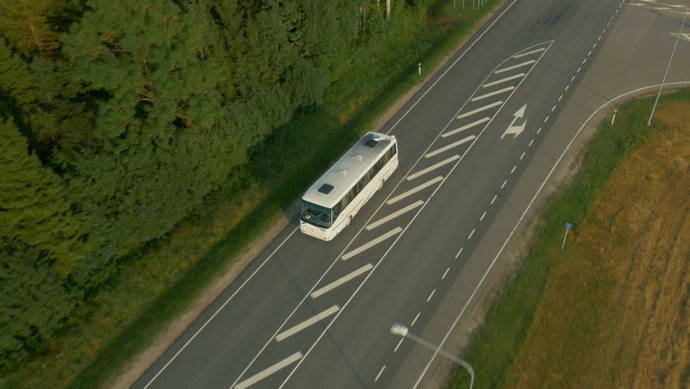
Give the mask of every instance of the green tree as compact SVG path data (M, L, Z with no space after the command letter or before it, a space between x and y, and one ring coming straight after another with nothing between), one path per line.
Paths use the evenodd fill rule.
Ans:
M3 227L4 235L13 237L51 253L66 264L74 262L76 254L73 243L78 234L77 225L64 195L64 188L58 176L50 169L43 166L35 155L31 154L25 137L21 134L12 120L5 118L0 118L0 177L0 223Z
M45 256L45 252L39 249L9 238L3 225L0 229L0 329L0 374L7 373L27 361L34 355L46 350L47 341L62 327L68 323L75 311L81 297L64 286L64 281L53 261Z
M64 2L57 0L0 0L0 34L6 37L23 56L31 57L37 52L48 52L56 50L59 46L57 33L47 20L65 7Z
M245 152L230 120L219 85L226 76L224 69L211 53L210 43L214 34L208 13L199 7L191 7L187 12L168 0L127 0L116 2L97 0L90 3L92 10L84 14L79 24L63 37L64 51L69 64L64 70L72 85L83 86L72 97L93 108L93 121L86 135L60 138L57 158L65 169L69 192L77 210L86 217L90 240L101 247L100 259L91 259L94 269L116 256L125 254L135 246L166 233L194 207L200 204L206 194L225 179L230 169L245 160Z

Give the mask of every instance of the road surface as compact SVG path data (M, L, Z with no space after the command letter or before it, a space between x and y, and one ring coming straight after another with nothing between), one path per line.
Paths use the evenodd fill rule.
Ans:
M342 234L328 243L301 234L290 224L176 342L140 378L133 387L178 388L282 387L295 388L409 387L432 385L442 365L434 353L388 333L392 323L400 322L429 341L446 345L463 327L506 250L516 243L514 232L531 217L535 200L581 131L585 120L602 105L629 91L666 82L690 81L690 44L680 2L627 2L619 0L511 0L380 130L397 136L399 143L400 167Z

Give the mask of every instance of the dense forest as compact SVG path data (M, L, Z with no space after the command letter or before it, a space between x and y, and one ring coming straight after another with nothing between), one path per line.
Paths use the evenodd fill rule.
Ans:
M43 351L46 340L88 315L87 300L116 274L123 257L170 232L175 226L199 210L222 185L225 189L245 179L253 150L298 111L318 107L337 117L346 116L366 93L373 79L388 77L389 68L383 60L395 62L396 45L420 29L408 27L423 24L433 0L393 1L395 25L386 19L386 0L0 0L0 267L0 377L28 362Z

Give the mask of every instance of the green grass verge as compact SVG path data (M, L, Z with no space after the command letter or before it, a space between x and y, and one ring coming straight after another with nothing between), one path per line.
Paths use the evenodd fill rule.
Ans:
M630 101L619 107L614 126L608 121L602 122L586 148L582 166L570 185L559 190L547 202L540 214L540 222L530 243L527 256L522 260L520 269L504 288L501 294L491 305L484 323L473 335L463 356L473 366L476 375L475 388L494 388L504 386L507 375L524 342L533 319L533 314L542 296L551 266L558 257L565 222L575 223L575 228L583 220L589 207L606 185L614 170L631 152L642 145L651 132L646 123L654 98L643 98ZM453 388L466 388L469 384L469 378L463 370L457 370L447 385ZM660 101L660 107L669 102L682 100L690 102L690 88L664 96ZM653 123L652 129L659 129L660 123Z
M432 21L423 37L414 43L410 54L403 59L410 65L392 69L393 74L362 93L376 93L362 99L343 124L342 118L324 110L299 112L291 122L275 131L262 146L257 147L250 166L252 181L219 190L207 204L210 211L195 216L164 238L150 244L121 262L118 275L91 299L92 313L88 320L67 330L48 347L50 351L31 362L23 369L7 377L0 377L0 387L43 387L48 382L51 386L98 387L120 372L128 361L144 349L169 323L186 310L204 288L213 280L258 237L267 231L290 204L329 163L363 133L370 130L373 122L442 60L501 0L490 0L481 10L463 12L449 0L437 2L429 16ZM417 61L424 64L422 75L417 74Z

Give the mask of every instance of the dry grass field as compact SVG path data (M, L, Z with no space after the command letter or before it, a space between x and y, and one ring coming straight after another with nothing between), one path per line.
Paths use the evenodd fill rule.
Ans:
M520 388L552 387L559 388L690 388L690 312L688 305L690 290L690 127L690 102L674 101L663 106L656 119L663 129L653 133L616 168L600 194L589 207L586 215L564 251L550 253L556 257L524 342L506 375L506 386Z

